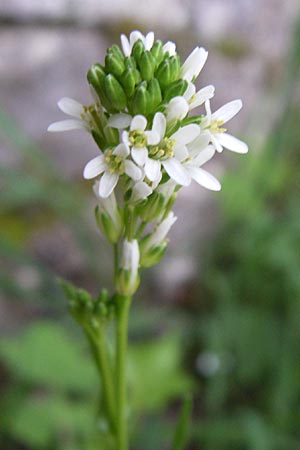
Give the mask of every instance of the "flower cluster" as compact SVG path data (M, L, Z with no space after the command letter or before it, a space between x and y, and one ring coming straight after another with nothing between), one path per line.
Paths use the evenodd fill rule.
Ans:
M87 179L96 179L94 189L99 201L96 213L97 223L107 238L114 243L123 238L124 270L128 272L131 258L128 254L136 255L132 264L137 272L138 264L151 265L158 261L164 251L167 232L176 219L170 210L179 187L190 185L192 179L209 190L218 191L221 187L219 181L201 167L217 153L225 148L238 153L245 153L249 150L246 144L227 133L224 124L237 114L242 106L241 100L231 101L212 114L209 101L214 95L214 88L211 84L196 91L195 81L206 61L208 53L203 47L196 47L182 65L174 42L163 43L154 39L154 33L150 32L145 36L138 31L133 31L128 38L121 34L121 47L114 45L106 51L104 66L97 62L89 70L87 76L93 99L91 105L83 105L69 98L63 98L58 103L59 108L74 118L50 124L48 131L61 131L79 128L88 130L99 148L99 154L85 165L83 176ZM206 112L194 116L190 112L203 105ZM153 225L152 231L144 234L143 229L150 220ZM136 285L129 275L127 284Z

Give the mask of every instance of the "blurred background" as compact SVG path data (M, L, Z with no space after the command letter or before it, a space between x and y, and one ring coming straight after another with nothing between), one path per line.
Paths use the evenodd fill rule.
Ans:
M69 96L87 104L89 96L85 75L91 63L103 60L106 47L119 42L119 34L136 28L155 31L156 38L175 41L183 60L197 44L209 49L209 58L197 85L215 84L214 109L235 98L243 98L243 111L229 125L229 131L248 142L250 150L248 155L233 155L225 152L210 164L209 170L222 180L223 190L216 195L194 184L180 193L175 209L178 220L171 233L168 252L160 265L142 273L142 284L134 302L130 326L131 348L129 370L131 386L132 430L132 450L170 449L175 420L183 396L188 390L194 398L188 450L300 450L300 207L300 9L298 0L164 0L109 0L0 0L0 207L0 390L1 394L0 449L8 450L95 450L94 429L96 375L88 357L88 349L79 331L68 316L65 301L57 283L57 277L63 277L95 293L103 286L111 286L111 250L97 231L93 217L94 200L90 184L82 180L83 165L98 152L89 135L77 131L55 135L46 133L48 124L64 117L55 104L62 96Z

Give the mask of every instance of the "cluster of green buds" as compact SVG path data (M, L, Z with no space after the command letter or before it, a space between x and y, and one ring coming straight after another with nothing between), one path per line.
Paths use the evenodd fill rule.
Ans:
M141 114L146 117L150 117L159 110L160 105L166 103L173 97L183 94L187 87L188 82L180 77L180 60L178 54L170 54L168 50L163 51L163 45L162 41L158 40L152 45L151 49L147 50L142 40L138 38L133 45L129 56L125 56L118 45L114 45L108 49L105 56L105 65L95 64L89 69L87 76L88 81L95 90L99 97L101 103L109 113L126 112L132 115Z
M75 287L73 284L64 280L60 280L60 283L63 290L68 301L69 310L74 319L78 322L89 337L93 337L104 330L115 316L115 305L113 298L109 297L107 289L102 289L97 296L93 298L85 289Z

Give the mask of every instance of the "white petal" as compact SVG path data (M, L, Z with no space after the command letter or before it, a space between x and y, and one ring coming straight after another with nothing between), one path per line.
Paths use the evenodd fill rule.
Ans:
M164 137L166 128L166 119L163 113L159 112L157 112L154 117L153 122L152 130L156 132L159 135L160 139L160 140Z
M161 139L160 140L160 136L156 131L152 130L148 130L150 131L145 131L145 134L147 138L147 144L150 145L155 145L159 143Z
M142 115L137 115L132 119L130 127L131 132L133 130L140 130L144 131L147 125L147 119Z
M212 145L208 145L205 149L200 151L198 155L193 159L193 165L197 167L199 167L201 166L210 160L214 155L216 150L215 149Z
M154 41L154 33L152 30L150 33L149 31L145 37L145 41L144 39L145 44L145 48L146 50L150 50L152 48Z
M99 155L88 162L85 167L83 173L83 177L86 179L91 179L99 175L107 168L107 164L106 164L104 155Z
M197 183L206 188L213 191L218 191L222 188L218 180L209 173L206 171L200 168L194 167L189 167L189 172L191 176Z
M199 134L196 139L191 142L188 146L188 150L190 154L190 156L194 157L195 156L202 150L207 147L210 141L210 134L208 131L204 131Z
M194 97L190 103L190 110L202 105L204 102L212 98L214 95L215 90L214 86L210 85L208 86L207 86L197 92Z
M123 52L125 56L130 56L131 52L131 47L128 38L123 34L121 34L121 44Z
M160 244L167 236L173 224L176 222L177 218L171 210L170 212L167 216L156 228L154 232L150 236L144 247L144 251L148 250L150 248L155 245Z
M128 144L126 145L130 145L129 137L129 133L127 131L123 131L122 135L122 139L123 143Z
M186 81L191 81L198 76L204 65L206 61L208 54L208 53L202 46L201 48L197 47L196 47L188 57L182 66L181 71L181 76L182 78L188 80Z
M126 158L129 154L130 153L128 145L125 143L121 143L117 145L117 147L113 150L113 154L116 155L118 155L124 158Z
M106 198L111 194L117 183L119 178L119 175L115 173L111 173L107 171L106 170L101 178L99 185L99 193L100 197Z
M182 145L178 146L174 146L174 155L177 160L182 161L186 159L189 155L188 151L186 146Z
M189 106L187 102L183 96L176 96L171 99L167 107L167 121L169 122L173 120L182 120L187 114L189 110Z
M152 190L150 186L146 183L142 181L140 181L134 185L132 192L131 200L135 202L136 201L140 200L147 197L148 196L152 193Z
M212 116L210 102L208 99L205 103L206 117L207 118L205 118L208 123L209 124L210 124Z
M193 141L200 133L200 128L198 125L194 124L190 124L185 126L178 129L171 137L171 139L175 139L176 141L176 146L179 145L184 145L189 143Z
M162 160L162 164L169 176L177 183L184 186L188 186L190 184L191 180L191 179L188 173L185 168L181 165L179 161L174 158L170 158L170 159L163 161Z
M144 36L140 31L136 30L135 30L130 33L130 37L129 39L131 48L131 50L134 44L137 40L141 39L144 44L145 38Z
M173 56L176 55L176 44L170 40L163 45L163 53L169 52L169 56Z
M58 106L60 110L67 114L77 118L81 120L81 115L83 112L83 106L77 101L71 98L65 97L58 101Z
M141 169L136 166L133 161L127 160L126 160L124 164L125 164L125 173L131 178L135 181L136 181L140 180L142 176L142 172Z
M70 119L66 120L55 122L49 125L47 131L52 132L59 132L72 130L79 129L83 129L87 130L87 126L83 121L74 119Z
M221 133L218 137L219 142L226 148L234 152L244 154L248 152L248 148L247 144L233 136L229 134L225 133Z
M219 120L223 123L227 122L228 121L238 113L242 107L242 101L238 99L230 102L224 105L212 114L212 119L215 119Z
M148 152L147 148L143 147L144 148L139 148L133 147L131 150L131 154L133 159L138 165L142 166L144 165L146 161L148 156Z
M196 91L196 88L194 84L190 82L189 82L186 90L183 95L183 97L187 100L185 101L189 101L192 96L195 95Z
M107 126L119 129L123 129L128 127L130 125L132 118L130 115L122 113L117 113L119 114L112 115L109 119L107 123Z
M152 182L157 180L160 176L161 164L159 161L149 158L148 157L144 168L147 178Z

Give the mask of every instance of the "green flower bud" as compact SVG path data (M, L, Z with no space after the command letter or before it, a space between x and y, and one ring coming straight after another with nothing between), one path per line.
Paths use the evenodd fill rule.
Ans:
M121 216L118 222L114 220L113 219L108 213L97 206L96 205L95 212L95 216L96 222L99 228L105 237L112 243L116 243L120 235L122 227L122 225Z
M81 304L89 307L90 306L91 298L90 294L85 290L81 288L77 289L77 299Z
M121 85L115 77L111 74L110 74L105 77L105 90L107 97L111 103L112 107L119 111L120 111L124 110L127 104L127 99L124 91Z
M73 302L76 297L77 291L75 287L72 283L66 281L66 280L61 279L60 278L59 283L67 299L71 301L70 303Z
M155 76L158 80L162 89L164 89L170 84L172 75L171 72L171 68L170 59L164 59L166 60L162 61L155 73Z
M162 96L160 86L158 81L155 77L149 83L148 89L149 97L149 107L151 112L155 112L156 108L160 104L162 100Z
M160 64L163 59L163 45L162 41L158 40L153 44L153 45L150 51L156 62L156 68Z
M180 80L175 81L169 85L166 89L164 93L164 102L168 102L174 97L183 95L187 88L188 82L185 80L180 79Z
M140 83L136 89L133 97L132 104L132 108L133 114L141 114L146 116L149 112L150 108L150 96L147 90L147 84L144 80L144 82Z
M130 67L125 70L120 80L127 96L130 97L132 96L135 90L136 81L137 77L136 74L137 70L131 67Z
M134 58L131 56L129 56L124 59L125 68L129 68L136 69L137 65L136 67L136 62Z
M165 200L164 196L156 191L155 191L145 200L146 201L141 203L138 210L139 214L143 221L148 222L152 221L154 219L160 215L164 210L164 206Z
M115 56L122 60L122 61L124 60L124 56L119 46L115 44L111 46L110 51L115 54Z
M140 38L134 44L132 48L131 54L132 56L135 60L137 62L139 61L141 56L144 51L144 45Z
M166 250L167 246L167 242L165 241L153 247L152 247L146 252L141 254L141 258L140 262L141 266L148 267L149 267L158 263L159 261L163 256Z
M114 147L114 146L118 145L119 141L119 134L117 129L115 128L106 126L105 128L104 126L104 133L108 146Z
M93 138L97 145L98 145L99 149L104 150L107 145L107 144L103 135L99 131L99 130L92 129L91 132Z
M169 61L170 61L171 75L171 80L172 82L178 79L180 71L180 60L178 55L175 55L171 57Z
M141 56L138 62L139 67L141 72L142 79L149 81L152 79L155 69L156 63L155 59L151 53L150 51L145 51Z
M92 85L96 92L103 106L110 112L116 112L111 107L110 103L106 95L105 90L105 80L106 74L104 68L99 64L94 64L89 70L87 74L87 78L88 82Z
M118 57L113 53L112 52L108 52L105 57L105 67L107 72L112 74L117 77L120 77L123 73L125 69L125 65L123 59L122 59Z

